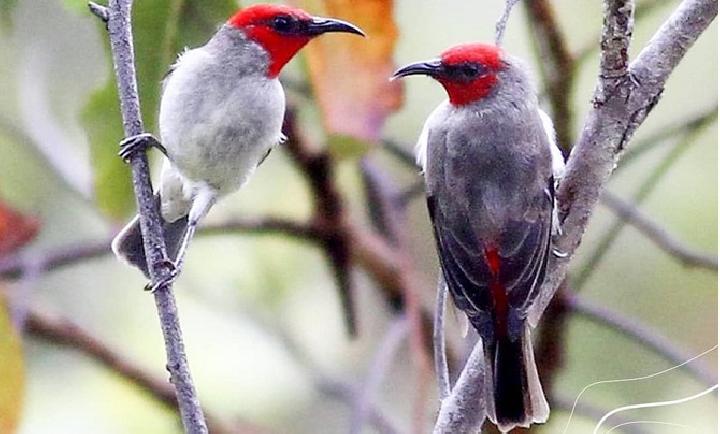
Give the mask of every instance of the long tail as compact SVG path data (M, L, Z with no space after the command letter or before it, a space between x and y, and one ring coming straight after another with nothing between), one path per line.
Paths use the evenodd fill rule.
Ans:
M140 227L139 217L135 216L118 234L113 240L111 244L111 248L114 254L121 260L141 270L148 279L149 275ZM174 261L176 257L189 222L186 216L173 222L167 222L163 221L163 231L168 258ZM155 195L158 201L159 195Z
M513 341L506 336L485 344L485 382L486 410L488 418L497 425L501 432L507 432L517 426L528 428L533 423L543 423L549 418L549 407L544 395L539 379L534 357L528 326L525 326L525 331L520 337Z

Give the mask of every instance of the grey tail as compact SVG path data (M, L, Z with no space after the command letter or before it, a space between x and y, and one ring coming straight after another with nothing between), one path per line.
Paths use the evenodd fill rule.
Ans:
M143 240L140 228L139 216L135 216L118 234L112 241L111 246L113 253L121 260L141 270L148 279L150 278L147 266ZM168 258L173 261L176 259L181 243L188 225L188 217L186 216L173 222L167 222L163 221L163 231ZM159 201L159 195L155 194L155 198Z
M488 418L497 425L500 432L507 432L518 426L527 428L533 423L544 423L549 415L549 408L540 384L536 367L528 327L526 331L513 340L510 336L501 336L485 345L486 407Z

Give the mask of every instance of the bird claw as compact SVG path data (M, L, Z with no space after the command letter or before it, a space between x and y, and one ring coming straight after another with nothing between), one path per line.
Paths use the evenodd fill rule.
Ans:
M553 255L559 258L565 258L569 256L569 254L568 252L564 252L554 248L552 250Z
M179 267L173 262L169 260L164 260L160 265L168 268L168 272L165 277L154 283L151 281L146 284L144 290L153 293L162 287L165 287L171 284L175 281L179 274Z
M144 152L153 147L161 151L165 155L167 156L167 150L154 136L148 133L144 133L126 138L120 142L120 150L118 154L127 164L133 155L138 152Z

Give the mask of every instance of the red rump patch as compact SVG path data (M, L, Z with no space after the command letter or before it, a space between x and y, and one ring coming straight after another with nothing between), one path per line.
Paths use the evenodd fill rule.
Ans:
M280 5L258 4L240 10L228 20L228 24L245 32L248 37L261 45L268 53L270 57L270 64L268 70L268 77L273 78L277 77L285 64L290 61L295 54L309 42L310 37L301 35L283 35L275 31L269 24L272 19L279 16L290 16L300 20L310 20L311 16L301 9Z
M484 251L486 263L491 273L491 277L490 288L495 310L495 332L498 337L506 336L507 331L507 321L509 304L506 290L499 279L501 260L498 250L494 247L487 247Z

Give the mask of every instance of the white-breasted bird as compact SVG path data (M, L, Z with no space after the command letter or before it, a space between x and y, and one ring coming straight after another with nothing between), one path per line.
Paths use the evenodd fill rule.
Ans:
M241 188L275 145L283 141L282 126L285 109L285 97L278 75L285 64L314 37L330 32L343 32L365 36L358 27L337 19L314 17L300 9L282 5L258 4L240 10L227 21L204 46L186 51L181 54L164 81L159 118L160 142L147 134L129 138L122 142L120 155L127 159L133 152L153 146L159 148L166 156L162 169L159 189L156 196L159 201L168 256L178 270L198 223L218 199ZM148 272L138 218L136 216L113 240L112 249L116 256L138 268L148 277Z

